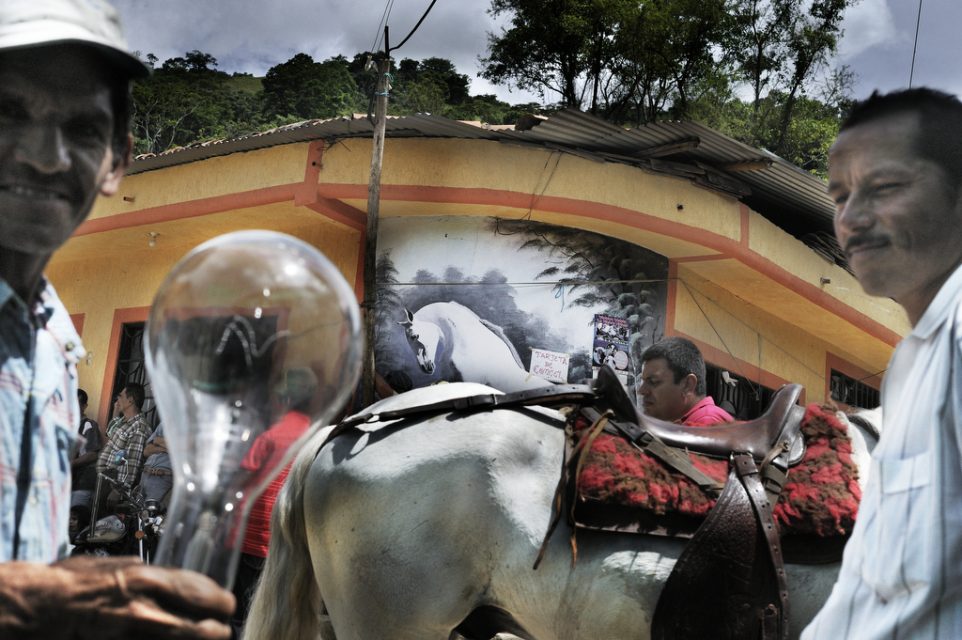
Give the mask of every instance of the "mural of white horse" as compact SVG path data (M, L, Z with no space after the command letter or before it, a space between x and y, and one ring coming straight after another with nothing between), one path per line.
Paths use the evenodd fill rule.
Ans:
M413 314L406 309L407 318L399 324L404 328L406 337L422 372L431 375L438 371L438 379L451 379L486 384L504 392L548 386L550 382L525 370L517 351L500 327L480 317L470 309L456 302L445 302L426 305Z
M389 422L367 425L368 433L340 436L316 453L325 430L297 458L274 512L270 553L251 612L245 637L250 640L322 638L326 640L445 640L458 637L453 630L469 617L483 632L464 634L486 639L503 630L529 640L606 640L647 638L658 595L684 545L682 541L652 536L578 532L578 562L572 567L567 524L558 525L539 569L531 569L551 518L551 505L562 462L563 436L560 414L547 408L479 412L458 418L443 413L394 430ZM837 565L787 565L791 599L790 626L796 636L826 599L837 574ZM382 411L493 391L481 385L464 383L418 389L380 402L370 409ZM856 461L864 477L874 439L860 429L850 429Z

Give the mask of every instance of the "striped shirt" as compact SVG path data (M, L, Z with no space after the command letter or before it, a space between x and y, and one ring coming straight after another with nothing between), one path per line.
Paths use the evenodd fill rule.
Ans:
M70 500L70 460L79 440L76 429L80 416L77 394L76 362L85 354L71 320L52 287L46 283L35 305L30 308L0 279L0 561L19 560L50 562L64 556L68 548L68 523Z
M802 639L847 638L870 640L878 638L962 639L962 430L962 268L958 268L945 283L910 334L899 344L893 356L881 391L884 422L881 440L873 453L870 473L853 534L845 549L840 575L827 603L802 635Z

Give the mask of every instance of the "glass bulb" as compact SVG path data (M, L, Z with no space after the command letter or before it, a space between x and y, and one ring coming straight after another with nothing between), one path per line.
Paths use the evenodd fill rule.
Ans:
M200 571L228 588L232 585L248 515L257 497L280 471L286 468L296 450L314 431L332 419L354 389L360 370L362 344L358 306L353 292L337 269L318 250L295 238L270 231L241 231L217 237L195 248L174 267L156 294L146 327L146 361L173 468L174 487L166 528L159 545L156 562Z

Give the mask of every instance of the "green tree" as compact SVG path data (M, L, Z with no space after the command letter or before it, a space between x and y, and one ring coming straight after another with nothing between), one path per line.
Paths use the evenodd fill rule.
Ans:
M217 61L213 56L199 51L190 51L185 56L168 59L149 77L137 82L132 89L133 101L132 129L135 136L135 152L140 153L158 153L175 146L180 146L207 139L229 137L256 129L261 123L258 116L258 98L248 92L238 90L230 85L230 76L216 69ZM156 58L148 54L147 59L155 62Z
M498 35L488 34L488 56L480 60L484 66L481 75L497 84L504 84L535 92L542 97L547 93L557 94L563 107L585 108L594 114L598 111L604 84L615 55L612 46L619 20L634 2L629 0L493 0L489 13L495 17L510 13L510 27Z
M269 69L263 81L264 114L269 117L291 115L302 119L334 117L351 114L359 105L359 96L356 83L349 70L349 64L345 57L338 56L319 63L306 54L298 53L289 60Z

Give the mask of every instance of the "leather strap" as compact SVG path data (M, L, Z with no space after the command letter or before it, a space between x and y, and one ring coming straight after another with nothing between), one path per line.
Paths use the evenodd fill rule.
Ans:
M447 412L472 413L479 411L501 408L532 405L555 406L564 404L593 402L596 398L595 393L589 385L566 384L568 385L555 385L503 394L499 393L485 394L451 399L428 404L381 412L366 411L347 418L339 426L339 430L365 423L390 421L421 414L433 414Z
M671 468L681 473L693 481L705 492L716 497L721 493L724 485L716 481L695 467L686 453L676 448L668 446L653 434L647 431L642 431L633 437L628 428L628 424L618 421L610 420L609 424L617 434L625 438L635 447L654 456ZM592 409L584 409L587 414Z
M780 543L780 536L774 521L772 509L766 492L760 480L760 473L751 455L746 453L732 454L734 470L744 487L755 511L763 535L769 551L776 578L780 611L771 604L766 607L763 622L763 640L788 640L788 622L789 606L787 581ZM772 626L781 630L774 635L769 635ZM772 617L780 623L774 625Z

